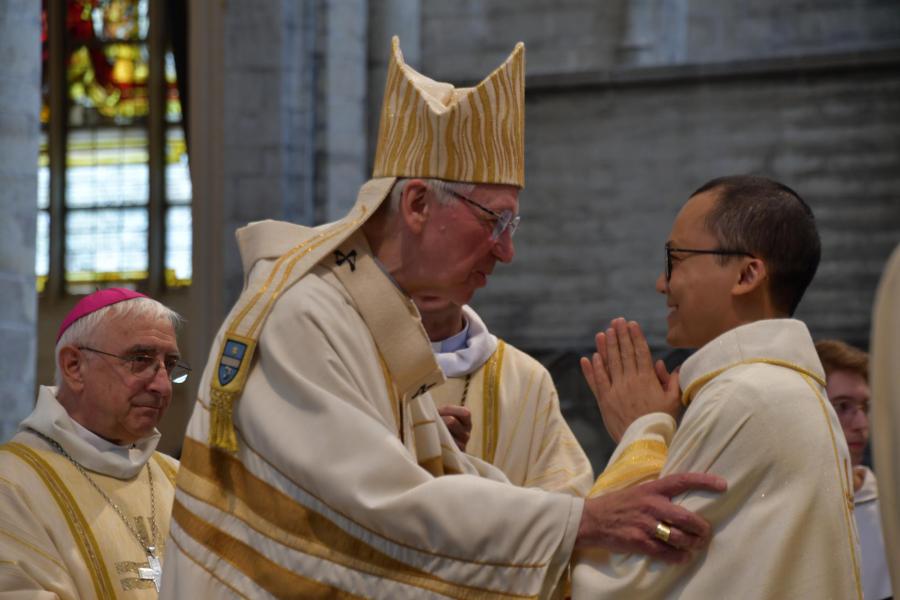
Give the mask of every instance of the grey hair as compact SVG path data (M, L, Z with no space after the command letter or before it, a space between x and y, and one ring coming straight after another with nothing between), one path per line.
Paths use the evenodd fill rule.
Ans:
M432 178L417 178L426 183L429 187L435 191L439 202L443 204L448 204L451 200L458 199L453 196L453 191L467 197L475 190L475 184L462 182L455 182ZM401 197L406 185L412 178L398 178L391 190L389 200L389 210L391 214L396 213L399 209Z
M69 326L60 338L55 347L56 368L54 380L57 387L61 386L63 379L59 364L61 349L66 346L76 346L93 345L94 337L102 321L107 317L112 318L126 315L137 318L146 318L154 320L161 320L168 319L176 332L184 322L184 318L176 312L157 301L146 297L139 297L126 300L104 307L77 320Z

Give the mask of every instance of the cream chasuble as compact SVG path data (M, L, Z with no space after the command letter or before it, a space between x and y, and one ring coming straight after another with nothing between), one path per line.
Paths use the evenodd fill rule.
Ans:
M438 354L437 358L448 378L446 382L432 389L431 393L438 407L463 404L472 411L472 432L465 452L491 463L503 471L513 484L525 487L535 487L582 497L586 495L593 481L591 465L560 412L558 396L550 374L538 361L514 347L491 336L474 310L466 306L462 309L469 325L468 345L457 352Z
M723 495L692 491L674 501L706 518L713 526L713 540L706 551L694 554L688 563L673 566L639 556L590 551L578 554L573 576L573 599L598 598L728 598L780 600L786 598L861 599L858 544L853 517L852 477L849 456L839 423L824 393L824 374L806 326L798 320L763 320L733 329L710 342L685 362L680 373L687 409L676 433L671 417L657 414L646 416L632 424L595 489L595 494L654 476L662 465L661 475L684 472L710 472L727 478L729 488Z
M900 336L900 244L894 250L884 270L877 291L872 320L870 361L872 452L874 462L878 475L881 517L889 568L895 591L900 590L900 443L897 439L897 433L900 428Z
M249 273L243 297L218 336L200 386L200 396L188 428L179 474L162 591L163 598L482 598L538 598L547 596L568 562L580 520L583 499L511 486L499 470L459 453L427 390L429 383L442 380L414 305L377 266L361 233L352 236L301 277L283 275L292 282L268 300L278 280L270 278L290 248L303 248L329 231L266 221L238 233L245 265ZM210 443L210 382L227 367L246 368L220 352L230 325L239 321L244 298L257 298L271 309L260 322L256 352L241 397L231 407L236 450L233 454Z
M55 388L41 386L36 410L21 425L22 430L8 443L0 447L0 598L119 599L157 598L156 586L145 569L151 568L146 552L115 511L70 461L35 431L52 438L86 469L91 478L121 509L145 539L155 542L160 556L168 527L178 461L154 451L159 434L138 442L129 458L110 452L101 452L84 442L75 424L55 398ZM155 519L161 540L151 540L151 506L148 467L152 472L156 510Z

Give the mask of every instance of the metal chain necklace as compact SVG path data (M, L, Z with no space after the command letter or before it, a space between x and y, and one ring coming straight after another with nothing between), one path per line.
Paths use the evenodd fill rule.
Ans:
M473 373L468 373L465 378L464 387L461 398L460 406L465 406L470 382Z
M159 558L156 553L157 548L153 541L159 541L159 533L155 517L156 511L153 477L149 462L146 464L150 491L150 499L151 511L150 515L151 535L152 539L145 541L143 536L137 528L129 522L128 518L122 510L100 487L88 473L84 467L76 460L55 440L39 432L32 430L51 445L56 450L72 463L75 468L81 473L90 484L113 509L147 554L149 568L139 568L139 580L152 580L158 593L160 589L161 569Z

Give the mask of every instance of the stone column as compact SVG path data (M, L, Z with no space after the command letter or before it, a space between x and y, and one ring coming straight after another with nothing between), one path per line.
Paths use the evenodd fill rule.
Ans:
M359 187L368 178L366 125L367 95L367 14L367 0L326 0L323 5L319 26L319 95L316 110L316 166L317 222L333 221L345 215L354 204Z
M4 67L0 72L0 209L3 217L0 221L0 342L3 352L0 366L0 440L5 441L15 432L17 423L33 409L35 395L35 371L37 347L36 320L35 256L37 177L37 164L39 140L40 82L40 3L29 0L8 0L0 4L0 56L4 56Z
M367 122L368 136L366 168L370 169L373 164L389 56L391 38L395 35L399 36L405 62L417 69L421 68L422 52L421 32L422 26L422 11L421 0L382 0L369 3L368 70L368 118Z
M679 64L685 60L688 17L689 12L687 0L627 0L621 39L618 48L621 66L640 67L647 67L671 64Z

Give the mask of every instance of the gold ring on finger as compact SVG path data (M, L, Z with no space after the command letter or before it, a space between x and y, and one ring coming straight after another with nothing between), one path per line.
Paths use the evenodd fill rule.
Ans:
M658 522L656 526L654 534L656 538L660 540L665 543L669 543L671 532L671 528L663 522Z

